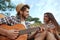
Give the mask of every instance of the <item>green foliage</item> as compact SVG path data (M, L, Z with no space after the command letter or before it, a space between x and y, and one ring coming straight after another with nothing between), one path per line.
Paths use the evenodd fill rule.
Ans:
M39 18L32 18L30 15L26 21L34 21L36 23L41 23L41 21L39 21Z
M10 0L6 0L4 1L10 2Z
M30 27L41 27L39 26L43 23L33 23L35 24L30 24Z
M26 21L31 21L32 19L32 17L30 15Z
M11 0L0 0L0 10L4 11L8 10L11 11L14 7L15 9L14 5L11 4Z

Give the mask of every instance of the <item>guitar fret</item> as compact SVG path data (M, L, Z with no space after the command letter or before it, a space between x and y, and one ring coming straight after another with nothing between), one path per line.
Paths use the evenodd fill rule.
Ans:
M35 27L37 28L31 28L24 30L20 30L19 32L20 36L22 34L27 34L34 31L40 30L39 27Z

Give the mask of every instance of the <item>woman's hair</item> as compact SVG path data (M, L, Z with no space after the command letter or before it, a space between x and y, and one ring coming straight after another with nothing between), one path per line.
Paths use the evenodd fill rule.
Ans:
M47 15L49 19L49 21L51 21L56 27L56 29L59 29L59 25L52 13L48 12L47 12L43 15L47 14Z

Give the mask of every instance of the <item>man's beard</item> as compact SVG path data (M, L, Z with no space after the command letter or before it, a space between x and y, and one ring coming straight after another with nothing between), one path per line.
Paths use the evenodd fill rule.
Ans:
M28 18L23 15L21 16L25 19L26 19Z

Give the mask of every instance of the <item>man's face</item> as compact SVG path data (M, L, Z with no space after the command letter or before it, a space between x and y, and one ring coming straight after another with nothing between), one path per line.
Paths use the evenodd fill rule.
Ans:
M28 18L29 14L29 9L27 7L26 10L22 12L22 16L26 19Z

